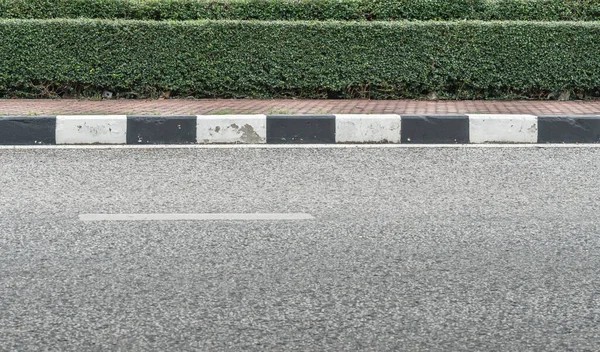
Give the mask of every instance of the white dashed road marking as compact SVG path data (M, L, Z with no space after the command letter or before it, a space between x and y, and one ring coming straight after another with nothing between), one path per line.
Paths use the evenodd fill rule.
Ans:
M82 221L175 221L179 220L198 221L262 221L291 220L307 220L314 219L313 215L302 213L220 213L176 214L168 214L163 213L159 214L80 214L78 218Z

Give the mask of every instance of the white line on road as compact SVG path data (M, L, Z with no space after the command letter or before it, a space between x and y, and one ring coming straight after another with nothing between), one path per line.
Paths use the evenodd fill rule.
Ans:
M600 144L224 144L222 145L34 145L0 146L0 150L29 149L349 149L356 148L360 149L409 148L506 148L532 148L536 149L559 148L600 148Z
M198 221L209 221L213 220L230 221L250 221L265 220L269 221L278 220L304 220L315 219L312 215L304 213L222 213L174 214L164 214L79 214L79 220L84 221L175 221L179 220Z

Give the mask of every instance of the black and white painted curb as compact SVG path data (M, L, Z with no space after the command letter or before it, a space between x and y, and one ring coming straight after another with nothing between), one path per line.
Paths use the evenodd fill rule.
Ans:
M600 116L575 115L567 116L499 115L495 114L445 115L405 115L391 114L379 115L339 114L335 115L219 115L173 116L82 115L70 116L10 116L0 117L0 145L147 144L307 144L338 143L447 144L488 143L600 143Z

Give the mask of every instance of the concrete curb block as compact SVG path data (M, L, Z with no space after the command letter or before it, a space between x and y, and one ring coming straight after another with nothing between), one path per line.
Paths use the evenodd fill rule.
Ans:
M537 117L532 115L496 115L483 114L479 115L468 115L469 119L469 133L470 143L537 143L538 125Z
M61 116L0 116L0 145L31 145L122 144L300 144L355 143L426 144L539 143L600 143L600 115L540 116L529 115L459 114L435 115L402 115L396 114L362 115L339 114L335 115L222 115L156 116L95 115Z
M341 114L335 115L336 129L335 139L337 143L400 143L401 139L401 116L392 114L386 115L356 115Z
M64 116L60 115L56 117L56 127L55 136L56 144L126 144L127 140L127 117L124 115L110 115Z
M266 115L206 115L202 116L197 116L196 133L197 139L197 143L204 144L234 144L238 143L247 144L259 144L266 143L267 135L267 126L266 128L267 119Z
M469 119L467 115L401 115L402 129L401 143L428 144L465 144L470 142L469 137Z

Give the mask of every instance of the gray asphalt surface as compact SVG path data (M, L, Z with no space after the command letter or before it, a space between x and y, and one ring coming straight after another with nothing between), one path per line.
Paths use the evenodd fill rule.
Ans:
M0 350L112 351L177 350L228 351L246 350L367 351L598 351L600 340L600 149L530 149L502 148L396 149L256 149L0 150ZM314 220L246 222L81 222L77 215L84 213L219 213L296 212L313 214Z

